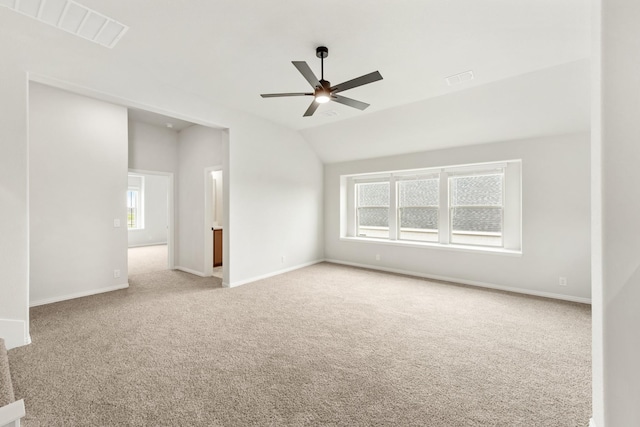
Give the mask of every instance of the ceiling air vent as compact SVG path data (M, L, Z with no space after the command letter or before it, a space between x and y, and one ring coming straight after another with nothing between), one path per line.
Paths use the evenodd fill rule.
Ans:
M470 81L474 79L474 76L473 71L467 71L465 72L450 76L445 79L448 85L451 86Z
M5 6L17 12L58 28L75 35L112 49L129 28L115 20L71 0L0 0L0 6Z

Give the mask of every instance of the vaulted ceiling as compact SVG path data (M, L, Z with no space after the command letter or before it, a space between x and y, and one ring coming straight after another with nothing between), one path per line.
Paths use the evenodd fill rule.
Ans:
M453 126L476 122L491 111L508 112L518 99L525 106L520 117L507 117L504 125L523 122L525 113L537 126L537 133L564 132L588 128L588 95L588 64L590 36L589 2L578 0L407 0L374 2L361 0L312 2L283 0L251 1L192 0L187 2L168 0L140 1L120 0L78 0L83 4L130 27L112 50L0 7L0 49L21 59L26 69L55 74L87 86L99 78L104 88L126 87L131 99L136 99L136 80L155 85L158 91L172 91L195 94L203 101L251 113L302 132L326 162L361 157L356 151L346 158L329 153L341 146L328 144L326 148L318 141L325 132L343 145L349 142L348 128L363 130L383 121L419 115L403 125L415 127L415 122L432 118L432 127L443 120L439 112L446 112ZM372 104L364 112L335 103L322 105L314 117L301 117L311 98L261 99L259 93L309 91L309 86L290 61L306 60L316 73L320 73L315 47L325 44L330 52L325 64L325 77L335 84L378 69L384 80L343 93L347 96ZM475 80L448 87L445 77L472 69ZM476 140L511 137L488 132ZM558 125L558 113L566 117L566 125ZM459 105L458 121L454 120L457 111L446 98ZM462 136L449 142L465 143L468 138ZM536 132L526 130L512 136L526 136ZM410 143L399 151L415 150ZM16 0L0 0L0 4L11 4ZM376 151L382 156L390 153L385 149ZM428 131L429 135L440 134L435 128ZM47 67L41 67L42 60L48 61ZM422 118L418 111L432 116ZM550 112L546 105L556 105Z

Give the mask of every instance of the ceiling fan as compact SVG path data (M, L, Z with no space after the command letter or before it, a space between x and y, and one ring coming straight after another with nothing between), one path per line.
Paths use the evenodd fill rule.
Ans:
M324 80L324 60L328 55L328 47L321 46L316 48L316 56L321 59L321 80L317 78L307 63L303 61L292 61L293 64L314 89L314 92L302 93L287 93L261 94L262 98L301 96L313 96L314 100L303 115L305 117L312 116L320 104L333 101L355 108L362 110L367 108L369 104L339 95L337 93L360 86L374 82L382 79L381 74L377 71L353 79L334 86L331 86L329 81Z

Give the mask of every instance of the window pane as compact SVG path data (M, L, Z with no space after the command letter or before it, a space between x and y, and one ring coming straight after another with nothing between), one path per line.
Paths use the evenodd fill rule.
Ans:
M427 179L403 180L398 183L399 197L398 201L399 239L404 240L412 240L438 242L439 207L439 178L430 178Z
M357 235L363 237L376 237L389 238L389 182L377 182L375 183L366 183L356 184L357 196Z
M138 191L130 190L127 193L127 224L129 229L133 229L138 228L138 217L137 213L138 199Z
M451 243L493 246L502 246L503 202L503 174L498 172L493 174L450 177L451 205Z

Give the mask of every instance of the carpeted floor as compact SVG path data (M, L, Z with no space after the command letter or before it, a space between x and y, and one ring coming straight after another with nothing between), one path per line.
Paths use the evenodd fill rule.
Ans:
M164 271L134 276L129 289L30 309L33 345L10 350L9 355L16 397L25 399L27 410L26 426L298 426L534 426L587 426L590 415L590 306L443 283L324 263L235 288L222 289L218 278L201 278L180 272Z
M147 273L160 271L168 269L168 247L165 243L164 245L158 245L134 247L128 249L128 272L129 276Z
M4 339L0 338L0 408L14 402L15 398L10 374L10 370L6 348Z
M222 279L223 277L223 266L213 267L212 274L213 276Z

